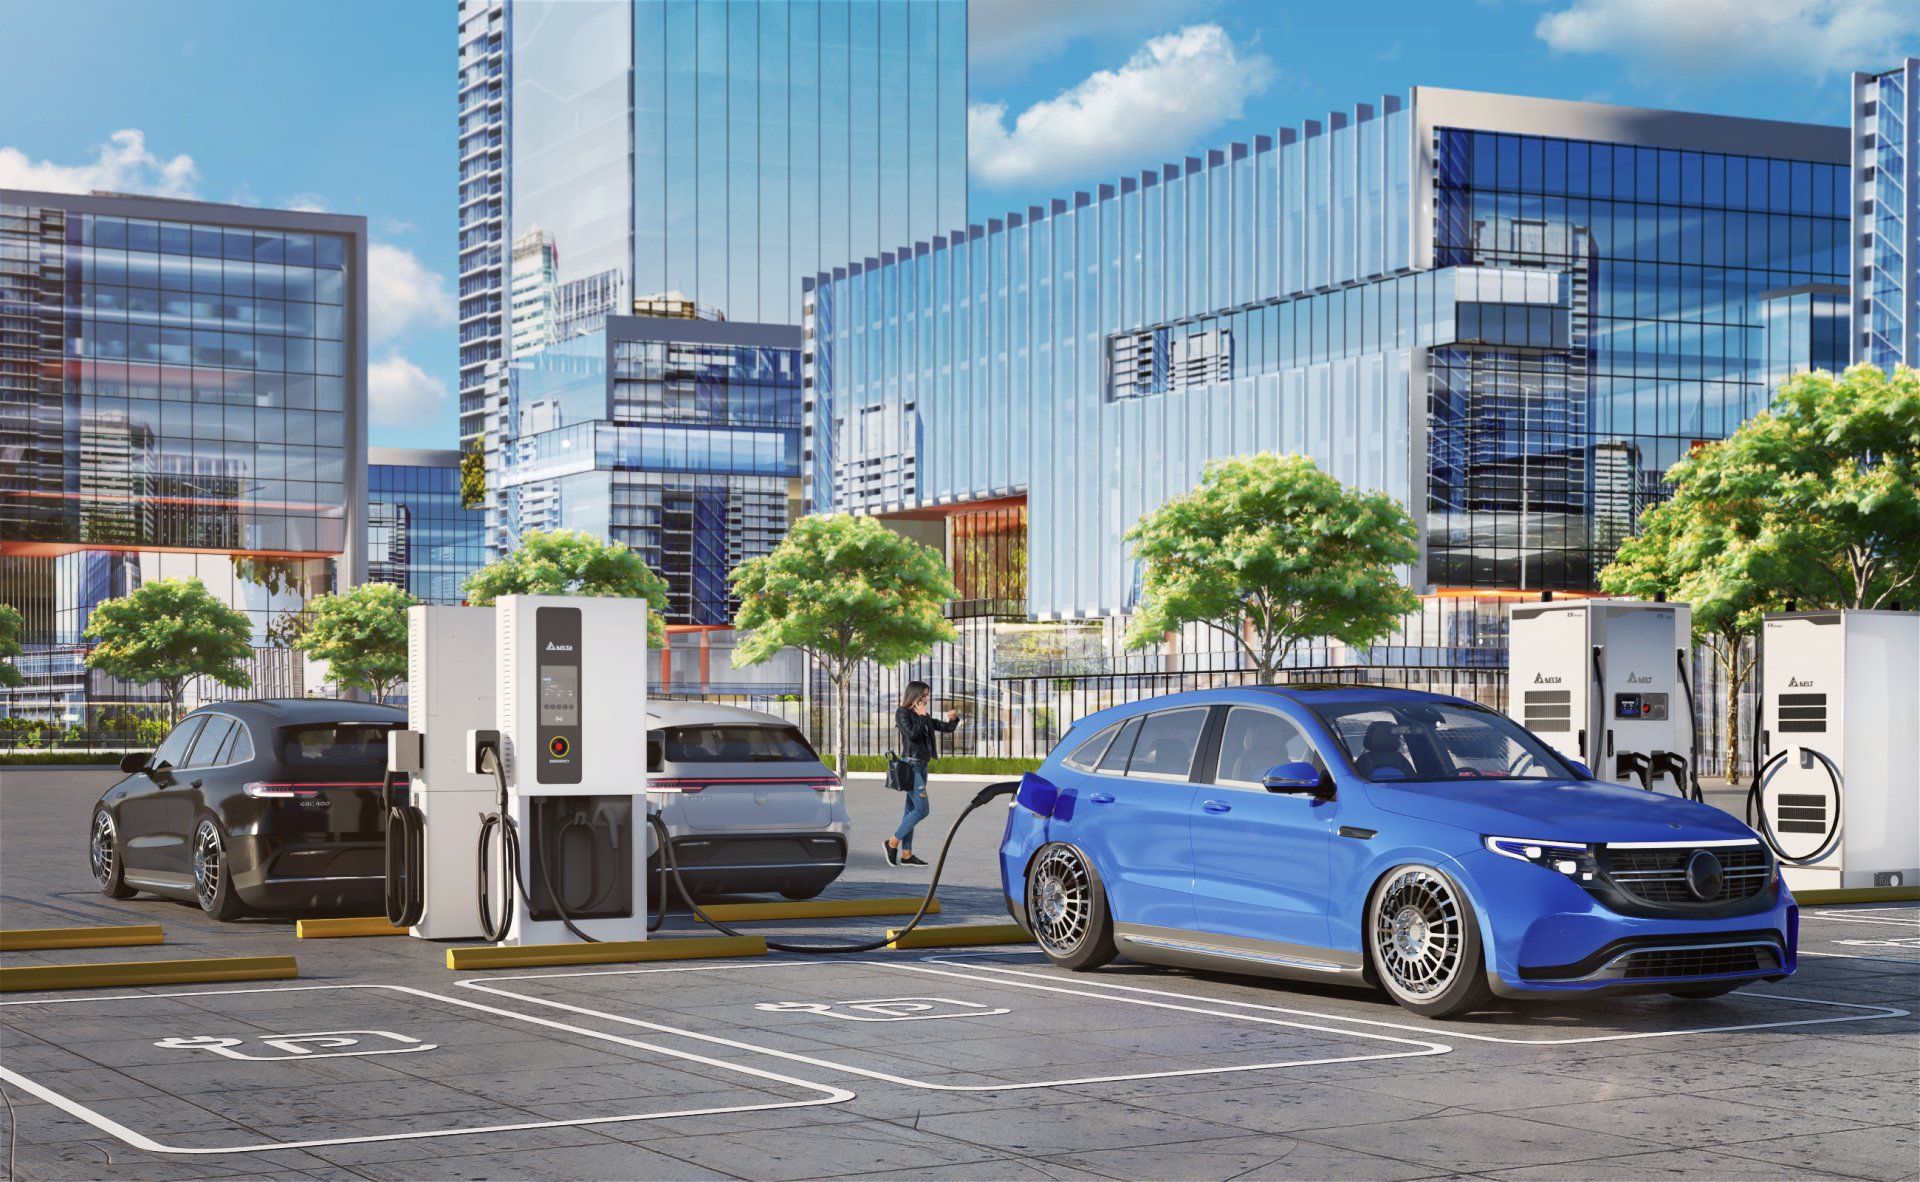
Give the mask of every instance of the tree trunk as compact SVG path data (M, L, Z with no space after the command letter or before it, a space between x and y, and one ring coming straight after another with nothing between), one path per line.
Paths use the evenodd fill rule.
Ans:
M846 688L847 675L830 667L829 676L834 698L829 723L833 738L832 747L835 774L844 783L847 771L847 727L850 716Z
M184 679L174 678L163 680L160 684L168 696L168 704L169 712L168 717L170 730L178 725L179 719L180 703L184 690Z

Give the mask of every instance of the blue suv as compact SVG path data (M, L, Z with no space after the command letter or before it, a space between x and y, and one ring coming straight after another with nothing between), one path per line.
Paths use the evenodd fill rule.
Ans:
M1091 970L1122 954L1137 962L1382 987L1405 1008L1433 1017L1460 1015L1498 997L1549 997L1611 992L1668 992L1684 998L1712 998L1750 981L1784 979L1796 966L1797 909L1765 844L1735 817L1707 805L1595 779L1514 722L1467 699L1382 688L1289 686L1196 691L1113 707L1082 719L1036 773L1027 774L1009 812L999 856L1009 910L1057 965Z

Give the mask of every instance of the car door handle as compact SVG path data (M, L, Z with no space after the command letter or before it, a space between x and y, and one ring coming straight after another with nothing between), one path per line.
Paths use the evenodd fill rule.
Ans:
M1103 793L1091 793L1088 798L1091 803L1102 804L1114 803L1115 797L1109 794Z
M1225 802L1213 800L1203 802L1202 807L1204 811L1215 814L1223 814L1231 811L1231 806Z
M189 787L190 787L196 790L202 788L204 781L201 779L195 779L189 783Z

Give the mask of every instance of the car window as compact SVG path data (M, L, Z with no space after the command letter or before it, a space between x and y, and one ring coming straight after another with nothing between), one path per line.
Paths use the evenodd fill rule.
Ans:
M1190 777L1195 755L1208 713L1208 707L1198 707L1157 712L1146 716L1128 764L1127 775L1185 780Z
M1101 730L1076 746L1071 753L1062 760L1064 766L1083 772L1092 772L1123 724L1116 723Z
M671 763L725 763L814 761L818 756L796 728L783 725L734 724L685 726L667 729L664 736L664 758Z
M224 764L235 764L249 761L254 758L254 750L247 724L236 720L232 736L226 749L219 761Z
M214 714L206 717L206 721L196 740L184 766L201 767L209 766L219 762L219 752L230 736L234 719L224 715Z
M282 759L291 768L352 769L377 776L383 772L386 764L386 737L393 724L341 723L326 723L290 727L283 730Z
M154 767L164 766L175 767L184 766L184 761L188 750L206 720L205 715L195 715L181 722L155 752L151 762Z
M1233 707L1228 713L1222 735L1216 778L1219 782L1259 787L1263 784L1266 772L1279 765L1293 761L1317 762L1313 748L1300 729L1293 721L1270 711L1246 707Z
M1104 753L1098 765L1098 770L1103 773L1122 774L1126 772L1128 760L1142 725L1142 718L1136 717L1125 722L1114 740Z
M1477 708L1446 703L1398 702L1316 707L1316 711L1338 739L1355 773L1372 782L1455 780L1460 779L1555 780L1568 778L1572 773L1560 757L1533 736L1503 716Z

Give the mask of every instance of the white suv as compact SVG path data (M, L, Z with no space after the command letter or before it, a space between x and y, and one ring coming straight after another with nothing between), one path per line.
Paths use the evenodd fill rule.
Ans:
M683 880L696 899L739 893L777 892L791 899L813 898L833 882L845 868L850 822L840 782L823 763L797 727L773 714L697 702L654 700L648 706L648 762L650 793L670 834Z

